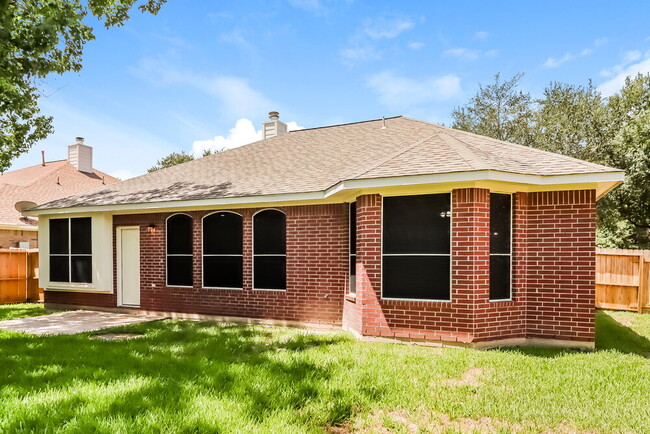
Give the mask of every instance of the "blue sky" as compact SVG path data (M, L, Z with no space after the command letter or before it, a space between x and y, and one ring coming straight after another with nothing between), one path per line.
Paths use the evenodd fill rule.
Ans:
M537 96L551 80L584 85L590 78L606 95L616 91L629 73L650 72L650 1L566 1L512 2L500 1L415 1L277 0L255 1L169 0L157 17L136 13L124 27L105 30L94 22L97 39L86 46L83 71L46 80L42 111L54 116L55 133L15 161L12 169L40 163L40 151L45 149L48 160L63 159L75 136L83 136L94 149L94 167L125 179L143 173L160 158L174 151L198 152L206 147L232 147L254 140L269 111L276 109L293 128L322 126L402 114L424 120L449 124L452 108L463 104L477 91L478 83L489 83L496 72L508 77L523 71L522 87Z

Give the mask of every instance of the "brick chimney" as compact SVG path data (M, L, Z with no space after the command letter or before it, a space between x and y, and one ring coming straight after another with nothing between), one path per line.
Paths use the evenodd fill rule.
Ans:
M84 138L80 137L76 137L75 144L68 146L68 162L72 165L80 172L91 173L93 172L92 161L92 147L84 145Z
M276 111L270 111L269 114L269 121L263 123L263 139L265 139L273 137L278 136L287 132L287 125L279 120L279 113Z

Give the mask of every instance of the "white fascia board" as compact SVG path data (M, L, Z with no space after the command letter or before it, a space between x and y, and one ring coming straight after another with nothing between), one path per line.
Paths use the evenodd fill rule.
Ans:
M32 231L38 231L38 227L37 226L29 225L22 225L7 223L0 223L0 230L11 230Z
M259 203L290 202L324 200L344 190L429 184L475 181L497 181L533 185L546 185L569 184L615 182L622 182L624 178L624 172L620 171L561 175L529 175L486 170L480 171L462 172L396 177L357 179L342 181L323 191L237 197L231 197L211 199L187 200L125 204L88 206L24 211L24 215L32 216L95 212L154 211L177 208L204 208L213 206L236 205L243 205Z

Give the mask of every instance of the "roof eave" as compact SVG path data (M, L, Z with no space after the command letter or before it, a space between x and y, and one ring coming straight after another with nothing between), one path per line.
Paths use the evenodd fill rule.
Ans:
M601 197L624 180L624 171L617 171L554 175L531 175L489 170L470 171L395 177L352 179L339 182L323 191L266 195L230 197L159 202L135 203L79 206L56 208L37 208L24 211L23 215L30 216L95 212L149 211L153 212L182 207L195 208L215 206L242 205L315 201L324 201L341 192L349 190L375 189L385 187L412 186L417 185L460 182L493 181L540 186L546 186L580 184L594 184L603 187L597 189L597 198Z

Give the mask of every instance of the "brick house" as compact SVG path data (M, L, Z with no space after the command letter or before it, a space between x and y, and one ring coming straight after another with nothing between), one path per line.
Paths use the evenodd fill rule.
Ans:
M34 218L22 216L20 210L35 204L41 204L86 191L96 189L117 182L118 179L92 168L92 147L83 144L84 139L79 137L73 145L68 146L68 159L56 161L45 161L45 154L41 164L0 174L0 249L15 248L38 248L38 221Z
M462 344L480 347L531 343L591 348L594 342L595 202L624 179L622 171L409 118L399 117L289 132L274 111L264 126L264 140L31 209L28 213L39 217L43 285L47 305L66 308L133 309L144 311L338 325L359 335Z

